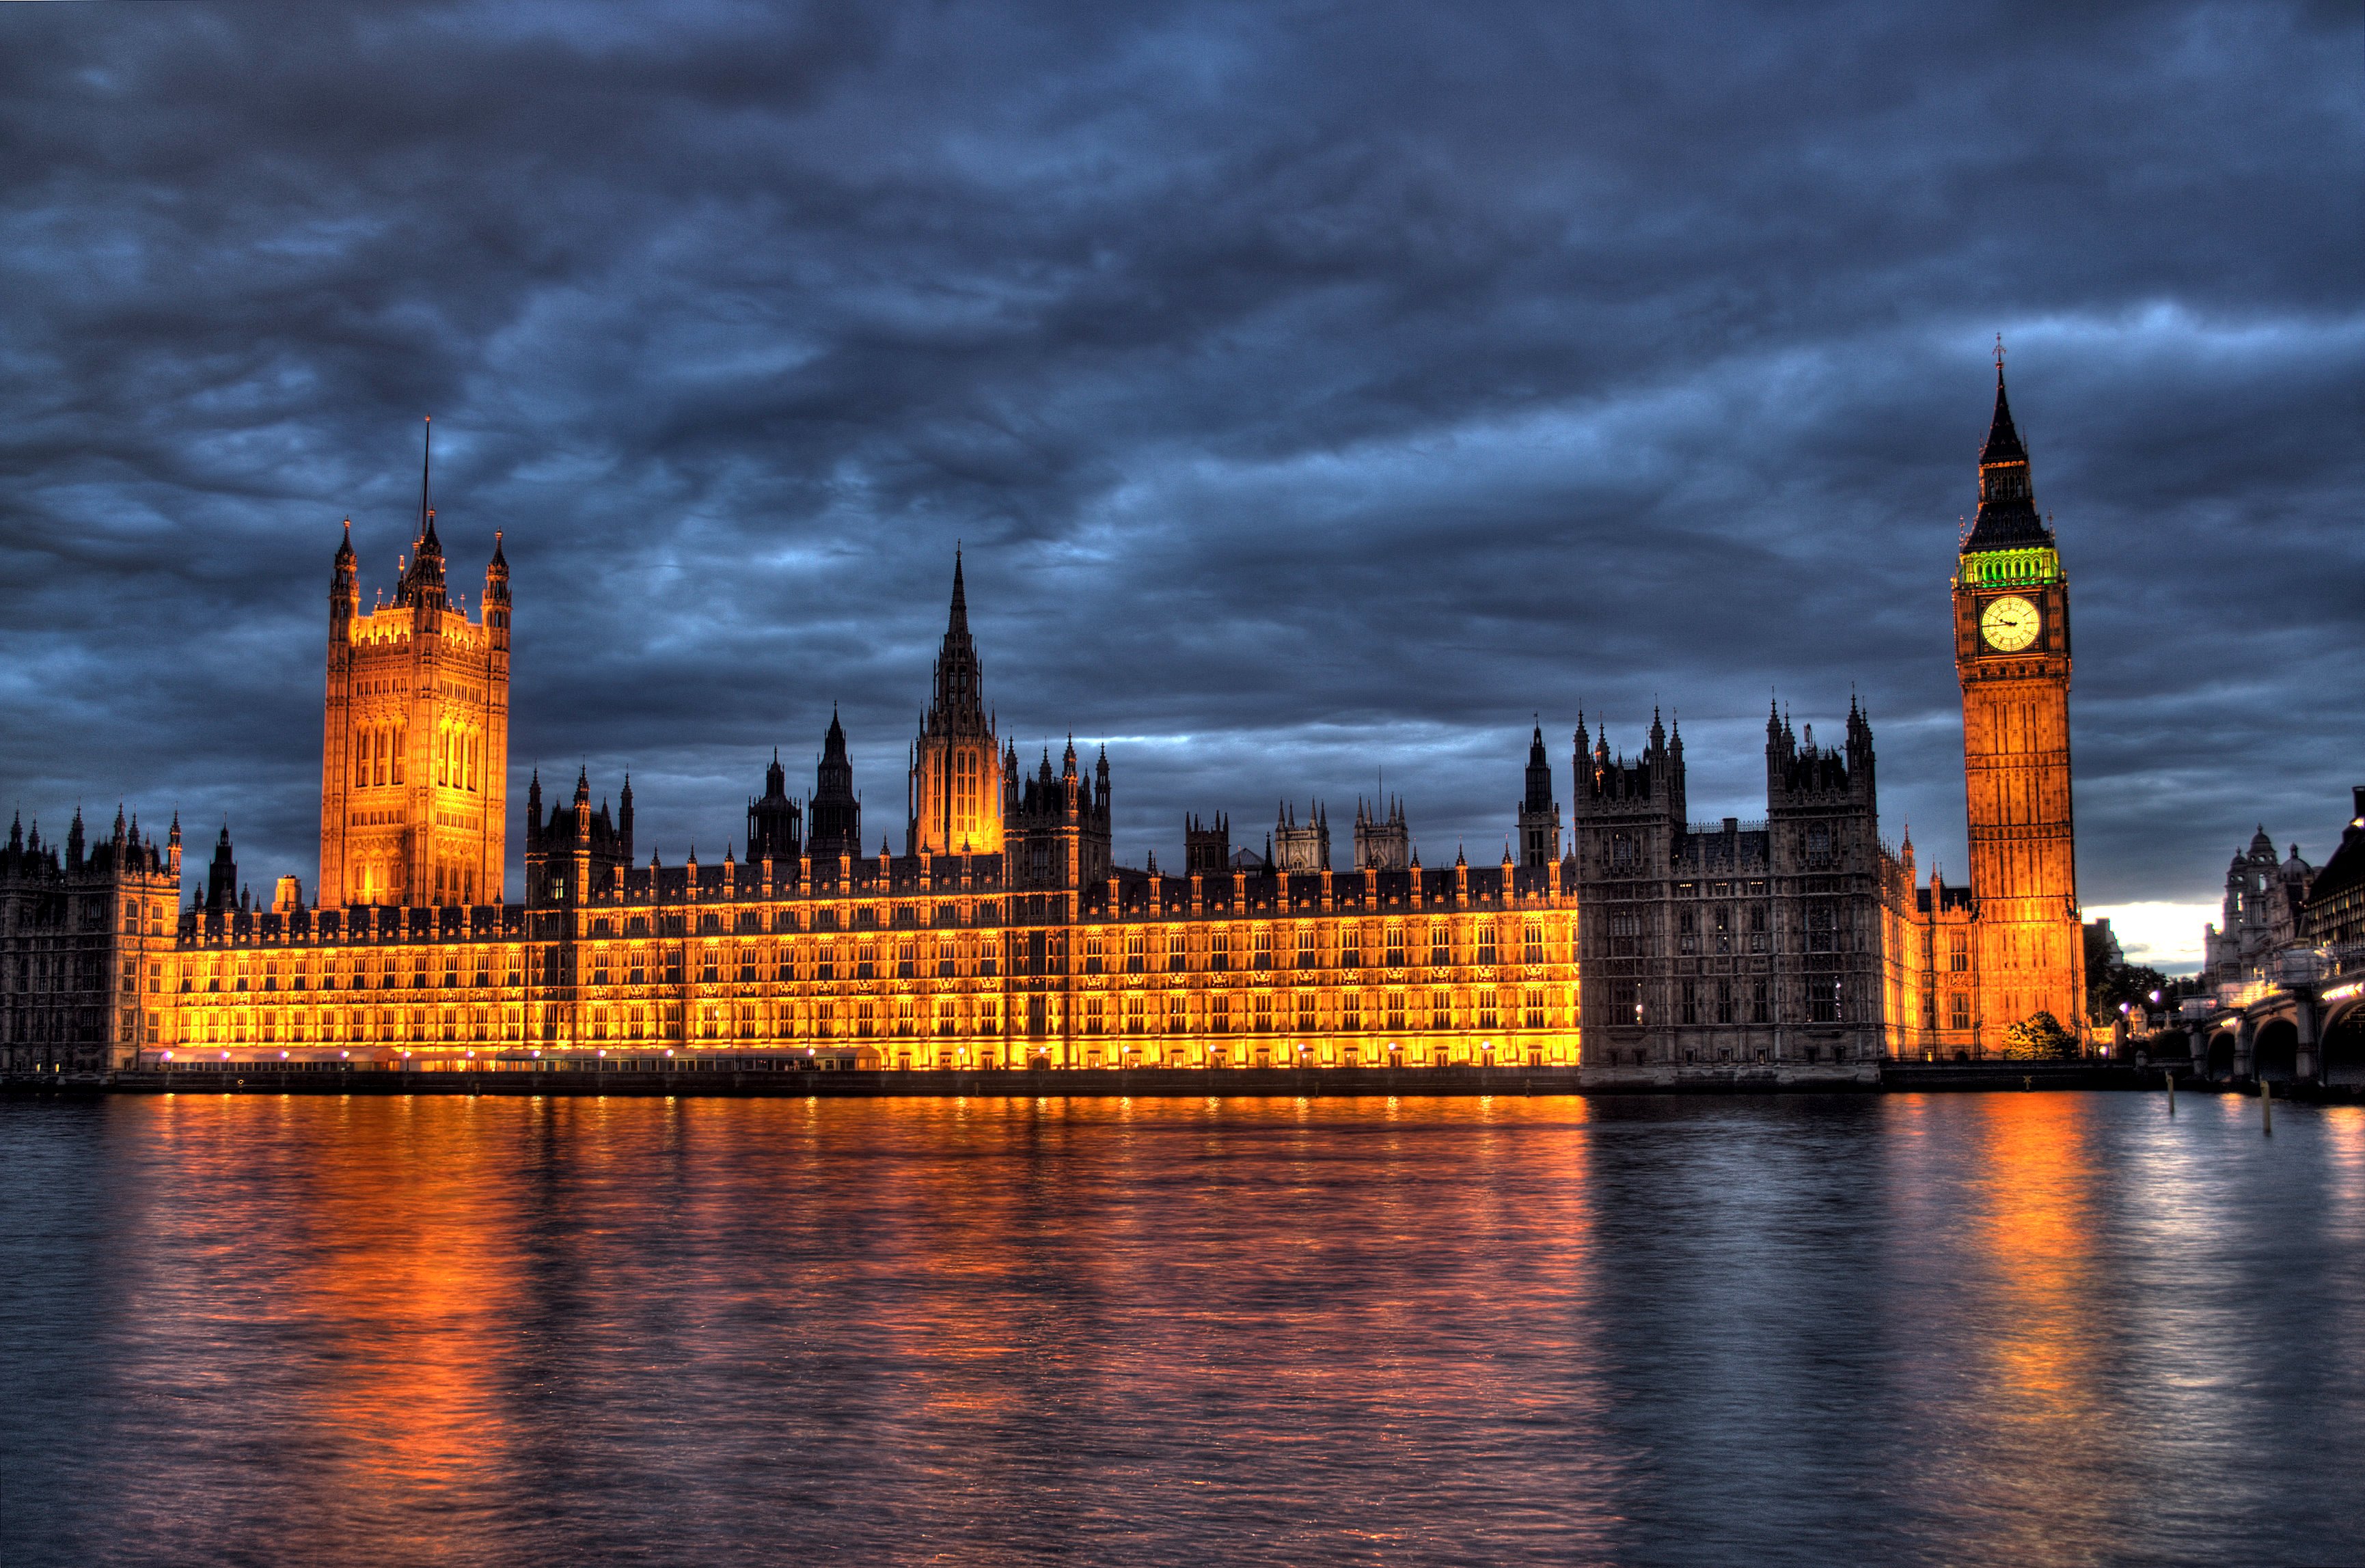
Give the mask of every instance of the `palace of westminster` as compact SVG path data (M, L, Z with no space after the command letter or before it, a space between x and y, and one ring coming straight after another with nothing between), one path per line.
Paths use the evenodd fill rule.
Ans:
M1115 860L1108 756L1023 761L990 720L958 560L929 705L912 750L902 853L867 853L843 729L833 715L812 792L795 800L776 756L747 812L744 858L637 863L629 780L612 814L584 776L548 801L536 776L525 796L524 887L506 887L510 584L498 533L476 614L453 596L425 484L414 541L392 600L364 609L349 529L331 577L317 906L286 877L268 908L242 896L225 826L196 898L185 908L178 818L161 846L121 817L94 843L77 814L62 846L14 825L0 861L0 1067L79 1072L223 1062L497 1070L694 1065L1004 1070L1126 1065L1566 1065L1593 1081L1660 1082L1763 1064L1795 1074L1859 1075L1883 1058L1990 1053L2008 1025L2043 1011L2079 1029L2084 984L2070 807L2068 588L1998 374L1976 521L1962 537L1951 602L1963 702L1970 855L1968 886L1917 879L1911 840L1892 853L1878 835L1872 730L1853 703L1835 747L1768 715L1765 819L1688 820L1683 741L1654 719L1637 756L1578 722L1565 823L1541 729L1531 734L1513 840L1499 864L1422 866L1400 805L1359 810L1350 865L1334 868L1327 813L1284 812L1264 853L1233 850L1227 816L1186 819L1180 869Z

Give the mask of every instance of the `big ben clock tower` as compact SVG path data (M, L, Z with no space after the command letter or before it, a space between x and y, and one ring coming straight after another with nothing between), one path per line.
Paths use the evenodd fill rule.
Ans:
M1980 457L1980 496L1977 519L1961 543L1958 574L1953 583L1956 655L1963 699L1971 890L1977 902L1981 1038L1992 1047L2008 1025L2043 1010L2083 1036L2083 950L2075 868L2068 699L2071 671L2068 590L2052 532L2034 504L2028 458L2008 408L2000 350L1992 425Z

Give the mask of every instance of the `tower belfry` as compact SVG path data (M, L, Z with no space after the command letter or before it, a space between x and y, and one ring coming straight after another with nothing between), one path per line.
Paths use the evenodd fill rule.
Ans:
M323 905L492 904L503 901L510 602L508 566L498 531L476 616L451 599L432 494L432 450L423 449L420 498L412 543L394 599L362 610L350 519L332 563L322 764L319 898Z
M935 666L931 702L911 750L908 792L907 853L1001 853L1003 836L1000 749L991 714L982 704L981 667L969 627L961 555L957 550L948 620Z
M2052 531L2034 506L2028 454L2009 407L1999 343L1995 408L1980 457L1978 512L1962 542L1953 590L1956 661L1963 699L1970 892L1976 900L1982 1031L1989 1037L2042 1010L2074 1030L2084 1014L2081 919L2076 881L2068 699L2071 676L2068 589Z

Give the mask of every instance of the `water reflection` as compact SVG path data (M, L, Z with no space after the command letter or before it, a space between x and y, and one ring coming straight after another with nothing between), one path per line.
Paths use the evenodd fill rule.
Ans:
M2176 1123L2138 1095L1789 1100L1359 1099L854 1102L160 1099L0 1109L9 1169L35 1173L0 1269L0 1308L46 1328L0 1364L12 1562L716 1562L827 1555L878 1562L1826 1562L1844 1556L2023 1563L2286 1557L2339 1542L2332 1468L2365 1431L2358 1388L2365 1115L2286 1107L2270 1144L2232 1102L2189 1099Z

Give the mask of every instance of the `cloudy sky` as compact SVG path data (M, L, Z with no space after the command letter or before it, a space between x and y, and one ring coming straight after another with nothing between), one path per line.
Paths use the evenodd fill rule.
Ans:
M2320 862L2365 771L2361 15L2353 6L906 6L673 5L38 6L1 8L0 800L55 833L73 809L232 826L248 879L315 869L325 593L340 520L351 515L369 596L409 543L422 413L435 416L440 530L465 586L504 528L517 593L512 785L587 764L602 793L632 768L645 846L720 854L774 745L805 778L834 701L844 709L873 834L901 822L903 765L960 540L991 700L1019 746L1105 742L1116 774L1120 858L1178 854L1182 812L1223 809L1256 841L1280 799L1402 792L1427 857L1500 852L1537 714L1563 779L1578 710L1631 751L1658 705L1682 719L1695 817L1763 814L1762 725L1770 694L1830 735L1857 692L1878 736L1884 831L1959 869L1963 795L1946 582L1990 407L1994 335L2074 584L2079 868L2090 909L2207 903L2255 823Z

